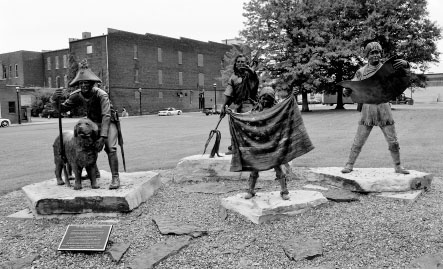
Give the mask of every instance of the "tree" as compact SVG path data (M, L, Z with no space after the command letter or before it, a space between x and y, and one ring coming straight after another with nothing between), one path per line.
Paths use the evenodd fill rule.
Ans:
M428 62L437 61L438 54L435 43L441 36L441 29L434 23L427 19L426 0L291 0L287 1L275 0L252 0L244 5L246 21L246 27L241 33L251 48L266 51L263 65L266 70L283 85L292 88L302 94L303 102L302 111L309 111L307 103L307 93L312 92L338 92L337 109L343 108L342 95L342 89L335 86L341 80L351 79L358 68L364 61L361 51L366 41L377 40L381 42L386 56L393 55L399 55L410 62L420 70L426 70Z

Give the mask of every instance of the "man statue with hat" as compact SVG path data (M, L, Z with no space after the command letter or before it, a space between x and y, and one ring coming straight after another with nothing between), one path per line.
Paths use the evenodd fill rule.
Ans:
M353 171L354 164L361 150L374 126L379 126L384 135L385 138L388 143L388 147L394 163L394 168L396 173L405 174L410 174L407 170L401 166L400 157L400 149L396 133L393 116L392 115L390 105L387 101L382 103L375 104L364 103L361 108L361 117L348 160L345 166L341 171L343 173L349 173ZM367 59L368 63L358 70L354 76L353 81L359 81L372 77L382 66L382 46L377 42L369 42L364 49L364 54ZM409 63L402 59L395 59L392 67L396 70L405 69L409 69ZM347 88L344 91L344 95L347 96L351 95L352 90Z
M70 86L79 88L70 94L66 101L60 104L61 112L68 111L76 107L85 106L87 111L87 117L98 125L99 129L100 137L97 141L97 148L100 152L104 147L107 154L112 176L112 181L108 189L118 189L120 185L118 157L117 155L118 133L115 116L113 115L112 106L107 93L103 90L95 86L96 83L101 83L101 80L88 68L86 59L80 63L79 69L74 79L70 82ZM52 98L54 102L58 103L63 95L63 89L61 88L56 90ZM54 106L59 108L58 104Z

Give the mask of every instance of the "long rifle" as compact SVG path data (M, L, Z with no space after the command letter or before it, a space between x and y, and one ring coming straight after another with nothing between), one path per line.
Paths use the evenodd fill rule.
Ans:
M119 111L114 111L115 115L116 125L118 133L118 143L120 147L121 151L122 158L124 170L126 173L126 166L124 150L123 144L123 140L120 123L118 112Z
M67 161L63 140L62 122L61 103L60 97L57 102L59 115L58 114L59 132L60 147L60 151L59 154L65 164Z

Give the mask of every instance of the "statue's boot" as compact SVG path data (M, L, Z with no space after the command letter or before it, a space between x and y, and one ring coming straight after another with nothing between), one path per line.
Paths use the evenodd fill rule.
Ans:
M118 160L117 153L115 152L112 152L108 153L108 159L111 171L112 177L112 179L109 189L118 189L120 186L120 182L118 168Z
M255 196L256 192L255 191L255 187L257 180L259 176L258 172L251 172L248 181L248 189L247 193L244 198L246 199L250 199Z
M353 167L356 160L360 153L360 151L355 149L354 147L353 147L350 152L350 154L347 162L345 166L341 171L343 173L349 173L353 171Z
M284 174L280 175L279 174L278 179L279 181L281 186L281 190L280 194L282 199L285 200L289 200L289 193L287 187L286 175Z
M395 173L406 174L410 174L410 172L403 167L401 166L400 157L400 152L395 150L391 150L390 152L395 166Z

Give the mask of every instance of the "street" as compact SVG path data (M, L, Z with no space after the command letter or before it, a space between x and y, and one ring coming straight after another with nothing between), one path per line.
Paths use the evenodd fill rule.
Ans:
M162 116L152 115L136 117L122 118L121 124L123 133L127 172L145 171L174 168L180 159L187 156L202 154L209 133L216 125L219 119L218 115L207 116L197 111L176 116ZM58 134L58 119L49 119L44 124L17 125L6 128L0 128L0 183L0 195L20 188L28 184L54 178L54 166L52 145ZM360 114L355 111L355 105L346 106L347 110L335 110L330 106L316 105L310 107L312 111L302 114L306 128L315 148L312 152L294 160L293 166L342 166L346 159L353 140ZM405 105L392 106L404 164L412 169L416 166L426 172L438 172L441 168L437 166L442 153L440 136L443 131L443 124L431 124L430 119L441 119L443 104L417 104L413 106ZM356 165L364 168L367 164L390 168L391 162L386 143L379 129L375 127ZM219 125L222 136L220 152L225 152L230 142L228 123L228 116ZM106 154L101 151L98 161L99 170L109 170ZM77 119L63 119L63 130L72 130ZM207 148L207 154L212 148L215 137ZM120 169L123 173L123 166L120 160Z

